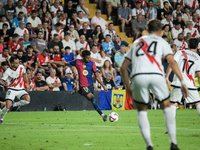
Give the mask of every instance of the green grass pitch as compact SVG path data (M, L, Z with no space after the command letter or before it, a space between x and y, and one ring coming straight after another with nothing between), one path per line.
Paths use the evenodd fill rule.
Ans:
M129 111L116 111L119 115L119 122L103 122L103 121L96 111L76 111L54 112L11 112L6 115L3 124L0 125L0 150L145 150L145 145L137 123L137 110L133 110ZM177 110L176 123L177 121L177 136L178 144L181 150L200 150L200 119L196 110ZM168 135L163 133L166 131L164 120L164 116L161 110L149 110L148 112L151 128L152 141L153 141L155 150L169 150L169 140ZM110 114L113 111L104 111L104 113Z

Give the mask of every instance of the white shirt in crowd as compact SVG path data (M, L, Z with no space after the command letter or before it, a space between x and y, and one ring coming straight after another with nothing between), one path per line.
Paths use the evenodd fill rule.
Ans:
M188 46L187 42L183 40L184 41L180 41L177 39L175 39L173 44L176 45L177 51L181 50L185 50L183 49L188 48Z
M20 40L23 40L24 38L24 34L29 34L28 30L26 28L22 29L19 27L17 27L14 31L14 35L16 32L19 36Z
M179 33L183 33L183 29L181 27L179 30L175 28L172 28L171 33L172 33L172 37L173 39L177 39L179 34Z
M197 38L199 38L199 33L197 29L196 28L192 28L192 30L191 30L187 28L185 29L184 30L184 36L187 36L187 33L191 33L192 37Z
M103 35L105 39L107 34L109 34L111 37L111 39L114 39L114 36L117 35L116 31L113 30L111 31L107 29L106 29L103 34Z
M43 24L42 23L39 17L36 17L34 21L31 16L27 18L27 22L30 22L32 26L32 27L36 28L34 27L38 27L39 24Z
M101 60L101 55L98 53L94 54L92 51L90 56L92 57L90 58L94 58L100 60ZM94 61L97 67L101 67L101 63L98 63Z
M142 14L144 17L145 14L144 9L140 9L142 8L138 9L134 8L132 10L132 16L136 17L136 19L138 14Z
M164 25L169 24L170 27L173 28L173 24L170 20L169 23L166 19L162 19L161 21L161 25L162 23Z
M15 8L17 16L19 13L20 12L22 11L24 14L27 14L27 9L23 6L22 5L22 9L20 9L17 7Z
M101 56L101 66L103 66L105 61L108 60L109 60L112 65L112 62L110 58L110 57L105 56L107 57L103 58Z
M81 48L85 48L85 49L90 51L90 47L88 42L85 41L82 45L82 42L81 44L79 40L76 44L76 51L80 50Z
M56 82L56 84L61 82L59 78L57 77L52 78L52 76L51 78L50 76L46 78L46 82L48 85L51 84L55 84ZM49 88L49 91L60 91L59 87L55 87L53 88Z
M69 40L69 41L68 43L65 39L63 40L62 41L64 49L67 45L68 46L70 47L70 52L72 52L72 50L76 50L75 42L73 40Z
M53 12L55 14L57 14L57 10L59 10L63 11L63 7L62 6L58 6L58 8L55 8L55 6L53 4L50 9L52 13Z

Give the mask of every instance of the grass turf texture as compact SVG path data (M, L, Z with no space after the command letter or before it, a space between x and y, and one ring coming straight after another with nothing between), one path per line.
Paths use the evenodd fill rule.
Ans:
M97 113L96 111L76 111L54 112L11 112L6 115L3 124L0 125L0 149L5 150L78 150L140 150L145 149L145 145L137 123L137 111L116 111L119 115L119 122L103 122L101 117ZM177 110L177 136L178 144L181 150L196 150L200 149L199 145L200 141L200 120L196 110ZM161 110L149 110L148 112L151 128L152 141L153 141L155 150L169 150L169 140L168 135L163 133L166 131L164 120L164 116ZM108 114L113 111L103 111Z

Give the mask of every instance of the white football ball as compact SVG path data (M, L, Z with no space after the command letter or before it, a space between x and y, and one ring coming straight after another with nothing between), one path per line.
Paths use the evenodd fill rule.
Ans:
M110 112L109 118L110 122L117 122L119 118L119 116L116 112L112 112L111 114Z

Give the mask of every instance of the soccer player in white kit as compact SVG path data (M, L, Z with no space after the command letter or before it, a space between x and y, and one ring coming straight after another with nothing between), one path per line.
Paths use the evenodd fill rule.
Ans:
M189 96L185 98L187 104L195 104L197 110L199 115L200 115L200 98L196 87L194 77L195 79L195 73L197 73L197 75L199 83L200 83L200 58L198 54L197 55L197 51L199 40L195 38L190 38L188 43L189 49L187 50L178 51L174 56L175 61L177 62L178 66L181 71L182 75L187 86L189 91ZM171 101L174 114L175 117L176 115L176 108L181 101L182 97L180 86L181 84L176 75L175 75L173 79L173 81L171 85L172 87L171 93L170 100ZM166 79L167 81L172 70L170 66L169 66L167 70L166 77Z
M8 87L8 91L7 91L5 99L6 101L6 105L2 110L0 117L0 124L2 123L4 118L8 111L14 107L27 105L28 104L30 103L30 98L29 94L25 91L24 86L24 79L26 82L28 87L27 88L29 92L29 88L30 89L26 72L26 70L23 65L19 65L19 60L16 56L12 56L10 59L10 68L7 69L3 75L3 76L0 81L0 84ZM21 101L15 102L14 102L15 97L16 97Z
M188 96L188 90L186 86L180 71L176 63L173 58L173 53L169 44L165 40L160 37L161 33L161 21L154 19L156 20L150 20L147 24L148 30L150 34L146 36L143 36L135 41L130 49L127 54L125 59L122 64L121 69L122 77L124 82L126 86L127 94L132 95L137 107L138 113L138 123L142 134L146 144L147 150L153 150L153 144L151 140L150 127L147 115L146 107L149 101L149 88L155 96L157 100L161 102L161 106L163 110L165 118L165 123L168 130L171 144L171 150L179 150L176 139L176 126L175 117L173 117L172 110L169 99L169 92L167 84L164 75L164 69L162 65L162 61L161 60L163 56L167 59L174 72L178 77L181 82L181 87L186 97ZM132 88L130 84L129 85L127 67L132 63L132 70L131 74Z

